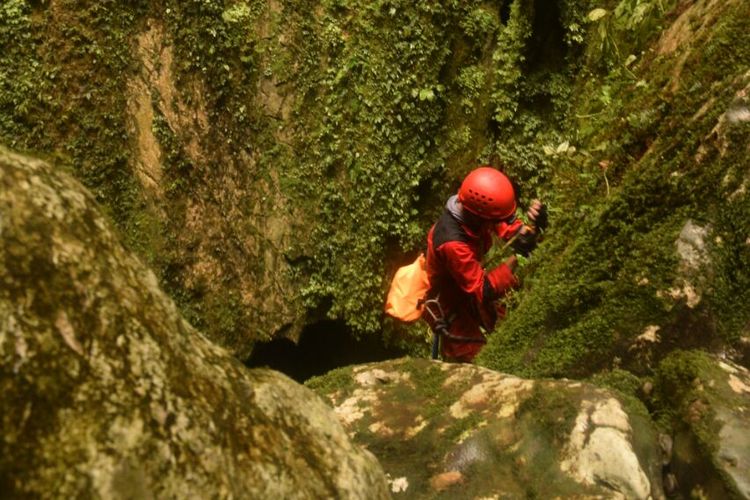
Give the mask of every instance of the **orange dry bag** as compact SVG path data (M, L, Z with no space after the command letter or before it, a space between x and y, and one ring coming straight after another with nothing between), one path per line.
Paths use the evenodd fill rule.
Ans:
M429 282L426 269L426 260L423 253L412 263L402 267L397 270L392 281L386 300L385 312L396 319L408 322L415 321L421 317L423 310L423 302L429 289Z

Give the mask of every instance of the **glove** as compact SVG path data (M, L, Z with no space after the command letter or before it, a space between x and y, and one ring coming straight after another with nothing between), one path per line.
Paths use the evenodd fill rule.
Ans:
M527 213L527 217L531 224L537 228L539 232L545 231L548 225L548 214L546 206L540 200L534 200Z
M519 254L525 257L528 257L532 251L536 248L539 237L539 232L534 230L535 229L525 224L520 230L518 235L515 238L511 245L515 253Z

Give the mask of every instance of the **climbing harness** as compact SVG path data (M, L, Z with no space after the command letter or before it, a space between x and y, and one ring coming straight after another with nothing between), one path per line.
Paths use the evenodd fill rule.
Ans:
M433 323L432 329L433 333L432 344L432 359L438 359L442 339L445 338L458 342L469 343L487 343L484 337L479 338L456 335L450 333L449 329L451 318L446 318L444 311L439 301L439 295L437 297L423 301L424 306L423 310L427 312L432 319Z

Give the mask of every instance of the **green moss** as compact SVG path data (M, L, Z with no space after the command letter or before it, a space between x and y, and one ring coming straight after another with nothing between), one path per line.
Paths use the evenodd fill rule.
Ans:
M567 390L561 391L559 387L547 386L543 383L536 383L530 396L522 402L516 413L519 428L518 433L522 437L517 450L514 450L512 459L524 466L517 466L518 480L524 488L526 498L549 498L553 491L557 494L567 491L571 495L580 493L581 487L569 477L561 473L559 466L560 460L559 451L567 443L579 410L582 394Z
M734 481L727 472L726 465L718 455L721 441L720 432L724 424L717 414L722 409L733 411L744 403L730 387L728 383L728 374L719 366L718 362L707 354L699 351L675 351L665 358L657 370L655 381L655 400L656 418L664 425L674 429L674 433L682 438L684 447L689 442L692 449L680 452L689 455L681 460L696 460L705 461L705 466L713 469L715 477L724 477L724 487L732 488ZM735 490L732 495L739 495Z
M750 254L748 250L750 230L750 196L744 191L742 178L747 175L747 156L742 152L741 145L750 141L750 128L746 125L730 131L727 138L731 153L718 161L719 170L724 174L722 191L727 197L727 202L712 207L713 233L714 237L710 247L714 276L712 294L706 298L718 317L718 333L729 342L735 342L742 336L750 322L750 311L744 306L750 302Z
M645 326L663 321L665 313L664 305L656 298L656 291L671 286L675 267L674 243L682 221L674 215L669 222L652 227L646 232L636 232L640 224L627 221L637 216L625 208L631 204L623 201L620 205L613 201L608 207L579 222L577 240L562 253L555 255L557 248L541 249L535 257L541 260L533 278L527 279L527 292L482 353L480 362L496 369L531 375L546 375L583 374L608 362L622 337L642 332ZM642 220L654 220L648 215L641 215Z
M665 358L659 366L655 378L655 404L657 417L663 424L674 425L681 416L687 414L687 408L690 403L696 400L696 392L701 384L709 382L709 378L719 377L723 383L726 379L726 375L721 373L721 369L712 362L706 354L696 351L675 351ZM717 436L713 435L711 417L699 422L704 444L711 446L716 442ZM705 394L700 396L705 399Z
M737 339L749 318L740 304L747 300L746 283L746 237L747 203L744 193L725 203L741 182L737 172L748 169L742 146L747 140L747 126L733 126L722 140L726 157L711 132L737 92L748 84L741 76L748 70L747 44L739 43L738 19L747 19L747 5L737 3L728 8L699 45L686 47L688 69L681 74L678 92L669 92L675 59L645 54L638 64L625 69L613 51L596 55L616 62L599 67L588 62L576 84L571 110L559 133L561 138L570 138L575 151L556 148L554 142L546 151L558 164L551 178L553 224L546 243L535 253L535 264L515 307L478 360L490 368L527 375L583 376L609 366L616 356L635 364L626 348L647 325L662 325L665 335L678 335L687 326L719 332L722 342ZM702 305L694 310L673 302L664 295L678 278L677 236L688 218L713 228L712 260L715 274L699 278L704 294ZM623 1L607 36L637 54L655 40L654 35L673 18L650 7L642 21L633 25L633 6ZM718 190L719 179L734 179Z
M303 384L313 390L324 398L351 387L353 380L353 374L352 367L343 367L330 371L324 375L311 377Z
M2 140L15 148L18 141L14 136L24 130L24 123L28 118L36 104L33 95L34 85L33 72L40 64L33 51L34 40L31 31L31 9L27 2L20 0L4 2L0 10L0 42L5 49L0 57L0 129Z
M329 316L344 318L356 332L377 331L380 326L384 263L382 255L393 244L405 249L418 247L424 234L423 221L415 208L420 198L419 187L442 166L435 156L435 138L439 136L445 89L439 79L440 68L445 64L450 42L444 39L444 30L456 15L456 8L429 3L415 6L406 2L392 2L387 5L367 7L366 14L332 10L318 21L324 33L340 35L329 43L309 44L312 54L302 59L328 57L323 81L316 84L303 99L309 105L299 119L309 133L302 139L304 155L298 158L298 168L286 172L300 180L288 183L301 189L297 196L309 196L317 202L316 218L319 224L312 234L311 250L313 258L303 271L311 277L303 293L309 308L330 301Z
M418 393L418 397L422 400L428 402L428 406L419 410L426 420L431 420L444 415L445 409L453 402L453 395L446 391L443 385L447 377L446 372L441 369L439 364L425 360L414 360L403 368L410 374L413 380L417 381ZM464 381L468 385L471 381ZM458 427L463 427L460 423Z
M0 36L9 39L3 46L13 48L3 52L0 79L0 141L19 149L34 150L57 158L57 162L74 171L109 212L130 243L144 243L140 224L148 210L128 165L129 154L127 141L125 76L129 72L131 61L128 40L136 26L136 17L143 8L138 2L121 7L111 3L85 7L73 1L60 10L65 19L56 23L51 9L26 2L14 2L3 4L0 14ZM100 25L107 25L109 29L97 30Z
M615 368L611 370L607 370L596 374L591 378L591 382L598 386L607 388L611 390L615 393L632 420L636 418L641 419L641 425L632 424L634 428L645 429L649 426L642 422L651 421L651 415L648 408L643 400L645 396L642 389L645 381L641 378L632 373L625 370ZM636 439L645 444L654 442L653 440L649 441L646 437L639 437Z
M162 166L165 176L163 183L166 195L174 199L188 195L194 166L184 150L182 142L170 127L159 106L159 96L154 94L152 98L152 104L154 111L154 116L151 129L159 145L164 157Z
M610 388L635 398L641 389L643 383L641 379L632 373L621 369L613 369L596 374L592 379L592 383L601 386Z
M493 61L496 67L494 76L495 83L492 102L495 107L494 120L501 124L512 121L518 108L519 94L522 88L519 84L523 77L522 65L524 58L524 49L528 38L532 35L531 24L534 15L533 4L529 1L516 0L511 4L508 24L501 31L496 49L493 55Z
M549 202L553 223L545 243L526 269L526 286L513 310L480 361L493 368L531 375L585 375L604 366L646 324L679 326L683 318L655 293L672 287L675 271L674 238L687 218L711 223L723 242L712 247L715 277L700 313L708 316L723 339L736 340L750 316L741 305L750 299L745 242L749 209L746 195L722 202L744 182L746 125L727 132L728 152L724 157L709 137L719 117L744 84L736 79L748 69L747 5L735 1L690 48L677 90L671 89L677 55L660 55L649 48L678 14L674 2L606 1L607 17L588 23L589 2L566 0L543 12L530 0L517 0L501 5L479 2L282 2L273 5L257 1L230 4L193 0L155 5L142 1L128 4L64 2L62 20L45 4L7 1L0 10L0 41L9 48L0 58L0 141L60 158L106 205L130 245L147 258L192 321L234 339L248 331L248 316L236 312L238 287L235 270L227 269L220 290L186 289L184 275L190 267L193 249L171 250L183 226L188 198L228 208L217 196L228 174L242 193L228 212L252 219L271 193L257 193L256 186L277 174L285 205L294 216L294 248L280 250L294 268L294 282L309 314L344 319L358 335L383 329L382 300L391 273L404 258L424 246L425 233L464 174L476 162L494 161L523 182L522 201L541 196ZM185 151L186 138L170 128L157 105L153 129L163 152L167 221L146 200L131 169L125 99L127 80L138 75L134 38L145 31L147 20L165 27L181 102L195 104L197 88L210 126L199 138L207 162L195 166ZM227 220L226 241L247 241L250 224L240 224ZM284 110L272 116L260 103L278 98ZM264 265L259 258L240 271L260 275ZM716 179L731 179L723 192L716 192ZM711 98L715 102L699 115L695 113ZM270 83L280 95L267 95Z
M567 392L546 387L541 382L535 385L532 394L524 400L518 410L518 414L523 415L528 414L540 427L543 432L548 435L550 441L560 446L567 442L574 425L579 409L580 401Z
M704 468L712 471L712 476L697 478L697 482L718 490L722 495L734 498L742 496L736 490L734 479L729 474L726 463L719 456L721 430L726 423L718 415L722 410L732 412L744 404L743 398L734 392L728 384L729 376L719 365L718 360L702 351L675 351L665 358L658 368L655 379L655 401L656 415L659 421L673 429L674 434L680 438L678 453L681 461L694 461L704 464Z

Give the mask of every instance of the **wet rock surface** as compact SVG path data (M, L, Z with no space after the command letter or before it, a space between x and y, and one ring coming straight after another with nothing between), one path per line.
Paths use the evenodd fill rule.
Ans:
M0 148L0 364L1 418L0 489L3 497L126 498L385 498L389 495L383 471L372 455L351 444L339 422L317 395L280 374L267 370L248 370L191 327L159 288L155 276L124 248L89 194L78 183L43 162L19 156Z

